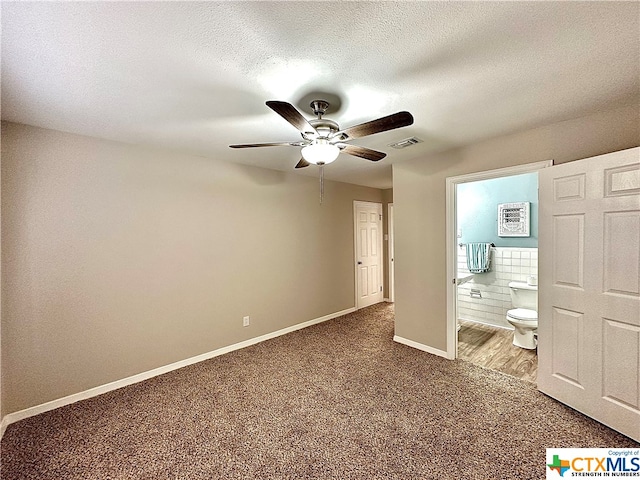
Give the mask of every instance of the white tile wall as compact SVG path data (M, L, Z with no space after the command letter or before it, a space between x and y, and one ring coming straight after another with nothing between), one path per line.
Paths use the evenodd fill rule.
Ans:
M492 249L491 272L475 274L473 279L468 282L458 286L458 315L460 319L470 320L503 327L512 328L506 319L506 312L512 308L508 283L512 281L519 281L526 282L529 276L538 276L538 248L496 247ZM466 251L465 247L458 247L458 272L468 272L466 264ZM471 289L479 289L483 298L474 298L470 296Z

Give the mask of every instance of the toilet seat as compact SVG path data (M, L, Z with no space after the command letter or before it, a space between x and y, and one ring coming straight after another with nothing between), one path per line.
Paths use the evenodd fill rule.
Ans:
M508 310L507 317L511 317L515 320L526 322L537 322L538 318L537 312L533 310L521 308L515 308L517 309Z

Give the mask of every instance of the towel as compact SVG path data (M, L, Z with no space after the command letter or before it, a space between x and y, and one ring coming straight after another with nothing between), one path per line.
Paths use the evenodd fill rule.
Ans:
M481 273L490 271L490 266L491 256L490 258L491 247L491 243L466 243L467 265L468 270L472 273Z

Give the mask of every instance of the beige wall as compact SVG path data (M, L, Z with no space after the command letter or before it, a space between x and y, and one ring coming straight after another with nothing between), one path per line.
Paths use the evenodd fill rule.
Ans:
M396 335L442 351L446 351L446 297L445 186L447 177L552 159L559 163L576 160L640 145L640 110L637 105L600 113L490 140L448 152L394 165L393 174L395 237L395 321Z
M324 205L319 206L317 179L139 147L9 123L2 123L2 414L14 412L354 306L353 200L383 201L380 190L327 181ZM242 328L242 316L251 315L251 327Z

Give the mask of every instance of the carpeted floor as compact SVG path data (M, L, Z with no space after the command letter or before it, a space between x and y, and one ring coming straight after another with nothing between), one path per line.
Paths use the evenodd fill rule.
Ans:
M545 477L545 447L638 447L637 443L540 394L533 384L462 361L449 361L393 342L393 305L381 304L269 341L10 425L2 439L1 479L383 479L539 479Z

